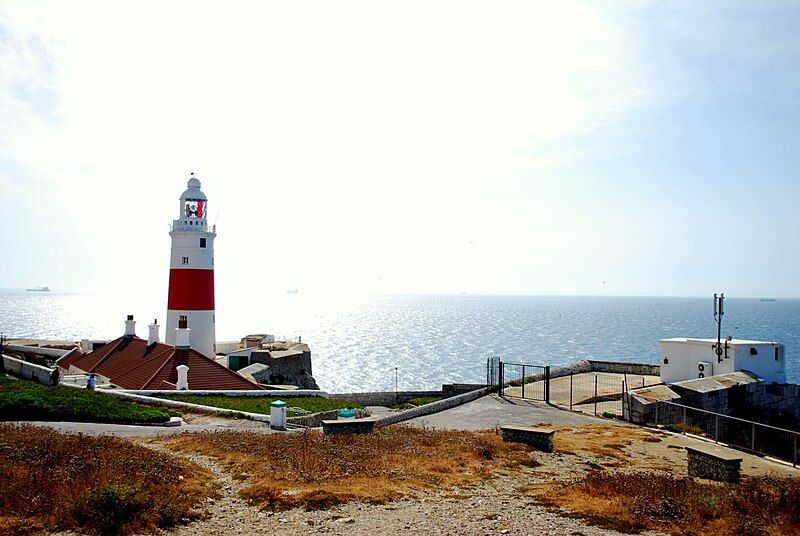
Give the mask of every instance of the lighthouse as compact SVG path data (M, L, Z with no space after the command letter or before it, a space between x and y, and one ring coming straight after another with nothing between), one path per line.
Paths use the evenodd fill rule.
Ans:
M206 356L214 357L215 353L214 255L213 250L214 240L216 236L215 226L209 228L207 221L208 204L206 195L200 189L201 183L192 173L185 192L180 197L179 219L174 220L170 231L171 247L167 321L165 338L167 343L175 346L177 329L189 327L189 345Z

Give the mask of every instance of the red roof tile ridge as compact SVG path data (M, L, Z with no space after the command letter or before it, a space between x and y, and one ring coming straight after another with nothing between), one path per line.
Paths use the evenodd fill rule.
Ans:
M126 337L119 337L115 342L113 347L108 351L106 353L89 371L86 371L87 373L91 373L95 370L113 353L125 338ZM91 353L85 355L91 355L92 351Z
M173 347L172 351L168 354L166 358L162 364L148 380L144 383L142 389L146 389L147 387L171 360L174 355L176 351L174 347Z

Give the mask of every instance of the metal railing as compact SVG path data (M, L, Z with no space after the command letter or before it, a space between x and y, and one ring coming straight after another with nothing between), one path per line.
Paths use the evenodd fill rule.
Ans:
M655 405L653 412L645 415L645 424L668 429L674 431L701 436L744 451L776 458L789 462L796 468L798 460L798 439L800 432L777 427L668 401L662 401Z

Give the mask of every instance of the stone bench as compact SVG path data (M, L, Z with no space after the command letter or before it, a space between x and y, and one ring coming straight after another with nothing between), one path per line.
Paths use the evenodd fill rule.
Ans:
M742 458L734 454L731 454L722 449L711 447L686 447L688 462L688 472L689 476L704 478L724 482L738 482L740 479L740 474Z
M554 448L554 430L528 427L514 426L501 426L500 429L503 441L516 442L527 444L545 452L553 452Z
M374 430L375 424L375 420L371 418L366 418L362 419L322 420L323 434L369 434Z

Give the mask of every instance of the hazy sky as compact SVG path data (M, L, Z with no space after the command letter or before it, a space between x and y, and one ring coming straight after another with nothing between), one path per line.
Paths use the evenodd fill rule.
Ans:
M216 266L218 294L256 297L263 289L350 292L708 295L800 297L800 2L329 2L5 2L0 3L0 177L2 249L0 287L43 285L64 289L144 288L167 295L169 228L190 171L196 171L210 200L211 221L217 221Z

